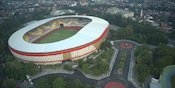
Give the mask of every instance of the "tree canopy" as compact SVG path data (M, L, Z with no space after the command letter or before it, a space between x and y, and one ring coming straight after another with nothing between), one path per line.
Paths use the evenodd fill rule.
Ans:
M16 81L12 78L7 79L3 80L2 85L0 87L3 88L15 88L16 86Z
M60 76L51 75L51 76L44 77L39 79L35 82L36 88L71 88L69 87L74 88L94 88L94 87L82 82L78 79L73 80L68 78L66 79Z
M175 48L169 47L163 44L159 44L157 48L151 49L147 46L141 46L137 47L136 51L135 49L136 63L135 68L138 74L138 79L140 82L144 82L145 79L150 75L151 75L156 78L160 78L159 77L165 67L169 65L175 64ZM143 69L144 67L144 71Z
M52 83L52 88L64 88L66 85L66 83L63 78L59 77L55 79Z
M17 80L25 79L25 76L28 75L32 75L38 72L38 70L37 66L31 63L25 63L25 64L22 62L18 62L20 61L16 60L16 58L9 56L10 57L6 57L8 61L5 62L5 67L6 65L5 71L8 76L13 78Z

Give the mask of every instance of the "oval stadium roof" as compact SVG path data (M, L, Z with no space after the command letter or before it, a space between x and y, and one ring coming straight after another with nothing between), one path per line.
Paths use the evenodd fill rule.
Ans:
M105 30L109 25L109 23L105 20L97 17L89 16L75 15L72 15L68 16L61 16L44 19L36 22L20 29L11 35L8 41L9 47L22 52L33 53L40 53L51 52L64 50L76 47L81 46L88 43L93 41L100 37ZM73 36L63 40L51 43L37 44L28 42L23 39L24 34L25 34L29 31L34 29L39 26L43 24L51 21L55 19L64 18L72 18L70 17L87 18L92 20L92 21L86 25L79 31L74 35Z

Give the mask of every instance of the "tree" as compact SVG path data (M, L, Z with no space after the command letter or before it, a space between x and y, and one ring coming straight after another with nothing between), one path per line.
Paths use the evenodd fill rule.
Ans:
M145 50L143 51L137 56L137 60L138 62L136 63L147 64L148 65L152 63L152 52L150 51Z
M66 81L63 81L65 80L61 77L59 77L55 79L52 83L52 88L64 88L66 85Z
M131 37L134 33L132 25L127 25L126 27L122 28L119 30L118 31L116 35L113 33L114 34L113 37L117 37L119 39L127 39ZM115 31L114 30L114 32L115 32Z
M89 65L85 63L84 65L83 63L82 70L83 72L88 73L89 69Z
M175 59L174 61L175 55L175 49L167 46L163 44L159 44L153 51L153 66L151 72L151 73L154 77L158 78L161 73L162 73L163 69L164 68L169 65L175 64Z
M142 46L138 46L135 51L134 54L136 57L139 55L142 50L143 47Z
M110 42L106 41L101 44L101 49L105 50L106 52L107 48L111 48L112 46Z
M150 72L149 69L150 68L146 66L148 65L140 64L136 64L136 68L138 75L138 79L141 83L145 81L145 80L148 76Z
M170 37L168 38L175 40L175 31L173 31L168 35Z
M100 69L101 73L104 73L108 71L108 69L109 65L106 63L102 64L100 64L99 67L99 71Z
M152 50L148 48L148 47L144 45L145 46L140 46L136 49L135 53L136 59L137 62L135 66L136 70L137 74L138 72L138 77L137 77L140 82L143 83L148 76L150 75L150 71L152 66L152 58L153 60Z
M48 79L43 78L41 79L40 80L36 82L36 88L52 88L49 81L48 80Z
M38 70L37 66L31 63L25 63L17 61L14 57L11 61L11 59L7 59L9 60L5 62L6 69L5 70L9 77L11 77L19 80L24 79L25 79L25 77L28 73L28 75L32 75L38 72ZM10 56L9 58L11 58Z
M2 84L1 88L15 88L16 86L16 81L12 78L8 79L5 79Z
M97 66L95 66L90 70L92 70L94 75L98 76L102 73L101 72Z
M152 64L153 54L152 55L152 50L148 48L148 47L144 45L145 46L141 46L137 48L135 52L136 60L138 64L142 64L151 65Z
M23 63L23 68L25 69L25 73L30 75L34 75L35 74L39 71L37 67L38 66L32 63Z
M3 52L7 51L5 50L6 48L5 42L1 40L0 41L0 54L3 54Z
M76 79L74 83L75 84L75 88L83 88L83 86L80 80Z
M82 83L79 79L75 79L77 80L69 80L66 85L65 88L94 88L94 87L87 84Z
M155 67L157 70L159 74L163 72L163 70L166 66L174 64L173 63L173 58L170 56L164 56L156 60L154 66L155 64ZM155 70L155 69L154 68L154 70Z
M78 61L80 69L81 68L82 68L84 63L82 59L81 59L79 60Z
M5 63L6 69L5 69L7 74L9 75L7 76L17 79L24 79L25 77L25 72L23 68L23 65L19 62L16 60L12 61L10 61Z
M163 44L167 44L168 42L167 38L166 38L165 34L158 32L155 33L153 32L149 34L147 34L147 40L148 44L155 45L157 45L161 43Z
M64 65L64 69L67 70L73 70L71 66L69 65Z
M164 67L163 68L167 66L172 64L173 62L173 58L170 56L165 56L160 58L156 61L155 62L156 66L160 67Z
M138 33L134 33L131 37L128 38L139 43L147 43L147 39L145 35L143 34Z
M120 39L126 39L127 37L126 33L126 29L125 28L121 28L117 33L117 34L116 38L117 37Z
M128 36L132 36L134 32L133 29L132 25L127 25L125 29L126 31L126 35Z

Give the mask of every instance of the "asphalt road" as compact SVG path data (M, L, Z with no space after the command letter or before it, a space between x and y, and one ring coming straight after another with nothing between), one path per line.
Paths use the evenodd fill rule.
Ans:
M61 76L67 79L73 80L78 79L82 82L84 83L88 83L89 85L93 85L97 88L104 88L104 87L106 83L114 81L123 83L126 87L127 88L135 88L135 87L132 83L127 80L128 75L129 67L131 52L131 50L134 48L130 49L121 49L121 48L117 46L115 47L119 49L119 51L118 55L120 55L121 51L122 51L126 52L127 56L125 61L125 65L123 70L123 74L117 74L117 69L118 71L117 65L119 62L119 58L116 58L115 63L111 72L111 73L110 77L109 77L99 80L90 79L84 76L80 71L77 70L76 69L74 74L65 74L61 73L53 74L51 75L56 75ZM32 80L35 82L37 80L39 80L39 78Z

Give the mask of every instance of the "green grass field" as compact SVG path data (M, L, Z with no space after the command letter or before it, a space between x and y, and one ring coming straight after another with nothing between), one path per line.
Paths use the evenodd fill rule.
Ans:
M171 88L175 88L175 75L173 75L171 79Z
M36 42L40 44L45 43L50 43L58 41L63 40L72 36L78 32L78 30L73 30L61 29L63 30L59 30L52 33L45 38L40 41Z

